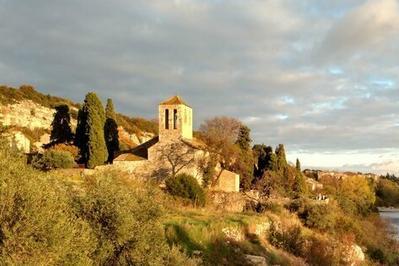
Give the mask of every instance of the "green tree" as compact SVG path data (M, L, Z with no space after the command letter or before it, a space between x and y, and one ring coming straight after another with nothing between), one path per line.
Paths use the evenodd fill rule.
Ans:
M91 168L101 165L107 160L108 154L105 141L104 134L105 114L103 106L99 98L95 93L91 92L86 95L84 103L78 114L78 123L76 143L80 149L82 163L85 163L86 167Z
M104 130L105 138L108 154L108 158L107 162L112 164L115 156L115 153L119 151L119 146L118 127L116 121L116 116L113 103L111 99L109 99L108 98L105 113L106 111L106 121L104 126Z
M70 116L69 109L68 105L60 105L55 107L56 111L54 115L54 118L51 125L52 127L50 138L51 143L54 144L62 143L66 143L70 142L73 138L70 122L71 121Z
M79 110L78 112L77 125L74 144L79 148L79 162L82 163L86 163L88 158L88 140L87 127L88 129L87 120L87 106L83 105Z
M301 172L301 164L298 158L297 157L296 164L296 170L299 172Z
M250 149L250 145L252 141L250 137L250 128L244 125L242 125L241 124L236 142L236 143L240 148L242 150L248 150Z
M247 190L251 189L253 181L254 181L254 159L253 154L251 150L243 150L239 149L238 155L237 159L233 165L231 170L234 172L238 173L240 176L240 186L243 190Z
M354 214L365 215L369 213L374 204L376 199L374 190L371 187L368 181L365 177L361 176L353 176L344 179L340 182L336 193L336 197L338 202L341 207L345 212Z
M254 157L255 162L257 162L254 173L255 178L261 178L266 170L273 170L273 152L273 148L269 146L267 146L263 144L262 145L256 144L258 145L254 145L253 149Z
M286 158L285 148L283 144L279 144L277 148L276 147L277 165L277 170L280 171L284 171L287 167L288 166Z

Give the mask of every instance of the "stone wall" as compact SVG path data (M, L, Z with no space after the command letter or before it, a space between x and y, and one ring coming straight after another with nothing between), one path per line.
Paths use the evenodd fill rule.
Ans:
M202 183L202 171L200 166L202 161L206 155L204 151L197 149L193 148L179 140L171 142L161 141L156 144L148 149L148 160L153 166L154 171L152 176L159 178L170 176L172 174L172 170L173 164L176 169L182 169L177 173L185 173L191 175L197 179L200 184Z
M218 178L217 183L211 188L214 190L218 190L228 192L239 192L240 180L240 179L239 175L233 172L225 170L222 170L222 172Z

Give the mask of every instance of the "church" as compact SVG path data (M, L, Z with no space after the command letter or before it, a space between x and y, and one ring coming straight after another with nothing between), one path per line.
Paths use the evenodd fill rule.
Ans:
M155 178L159 180L163 180L168 177L183 173L193 175L201 185L204 175L204 167L208 164L209 154L204 143L193 136L193 110L180 96L174 96L158 104L159 124L159 135L148 141L128 151L124 152L115 158L113 167L118 168L138 177L147 178ZM225 170L218 175L216 184L210 189L228 192L238 192L240 179L238 174Z

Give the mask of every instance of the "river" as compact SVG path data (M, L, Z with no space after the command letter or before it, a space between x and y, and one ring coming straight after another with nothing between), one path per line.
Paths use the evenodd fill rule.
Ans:
M382 218L387 220L392 224L393 228L395 231L396 238L399 240L399 209L393 208L379 208L379 211L380 215Z

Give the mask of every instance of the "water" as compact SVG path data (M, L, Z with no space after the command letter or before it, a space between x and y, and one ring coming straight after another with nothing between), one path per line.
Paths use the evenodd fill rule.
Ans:
M383 208L379 208L379 212L381 217L389 221L393 227L393 229L396 231L392 233L394 233L396 238L399 240L399 209Z

